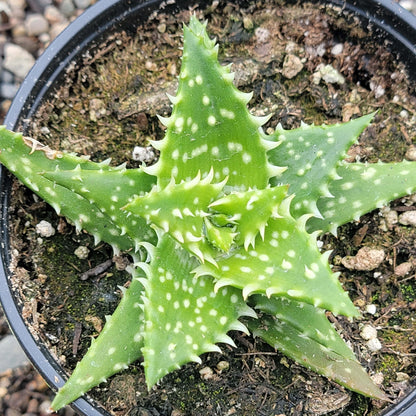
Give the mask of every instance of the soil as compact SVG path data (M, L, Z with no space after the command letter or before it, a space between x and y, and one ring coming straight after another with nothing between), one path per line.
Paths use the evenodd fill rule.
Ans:
M301 122L320 124L343 121L378 110L374 122L350 151L348 160L370 162L415 159L416 107L415 87L402 64L397 62L384 42L379 42L370 28L362 28L355 19L337 8L304 4L282 7L282 1L267 0L244 8L219 1L203 11L196 11L197 16L208 20L208 32L219 40L221 61L233 64L239 89L255 92L250 106L255 114L274 114L264 129L273 129L279 121L286 129L298 127ZM170 107L164 93L174 94L180 64L181 24L189 20L190 10L172 16L157 14L133 36L123 33L111 36L106 43L69 69L66 81L26 126L31 136L52 147L88 155L98 162L112 156L114 164L126 162L128 167L137 167L141 163L131 158L134 146L149 146L148 139L162 139L164 131L156 115L169 116ZM147 392L139 362L89 393L113 415L208 415L375 415L388 404L355 394L296 364L257 339L233 333L237 348L222 347L223 353L204 354L202 365L190 364L164 378L160 385ZM15 273L13 279L18 296L25 302L22 311L33 331L53 352L69 373L99 332L107 315L113 311L121 295L118 286L128 284L129 275L122 269L129 256L113 257L111 248L103 243L96 247L90 235L75 232L75 228L17 182L13 186L13 204L10 209ZM392 202L389 210L377 211L341 228L337 237L326 235L322 238L323 248L332 250L333 270L341 272L341 280L354 302L363 312L362 317L351 322L343 317L328 316L353 348L358 358L393 401L403 397L415 380L416 331L415 224L402 225L399 221L403 213L416 210L416 198L408 197ZM362 247L376 248L384 254L376 269L346 268L345 257L356 255ZM54 237L39 237L35 227L42 220L48 221L56 230ZM369 343L361 334L365 324L377 329L377 342ZM80 245L89 249L88 259L81 259L73 254ZM92 270L90 278L82 280L80 275Z

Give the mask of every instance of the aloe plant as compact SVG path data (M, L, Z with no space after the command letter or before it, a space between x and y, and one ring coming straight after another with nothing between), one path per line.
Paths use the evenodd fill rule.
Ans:
M335 233L338 227L394 199L416 191L416 163L347 164L344 160L346 152L372 120L374 113L343 124L328 126L304 125L288 132L279 125L273 134L266 135L261 127L269 119L252 116L246 107L252 96L235 89L230 67L218 64L218 47L206 32L206 26L193 17L184 29L183 59L176 96L170 97L173 107L171 117L159 119L167 127L165 139L151 143L161 154L156 164L128 170L124 165L112 167L108 161L98 163L70 154L52 150L36 141L2 128L0 132L0 161L27 186L42 197L58 212L94 236L96 242L104 240L116 251L128 251L134 259L131 282L119 305L53 402L51 408L58 410L141 357L149 390L168 373L191 361L200 362L200 354L220 350L218 343L235 344L227 332L235 330L258 336L301 364L335 380L350 389L374 398L386 399L385 395L374 383L326 317L325 310L355 318L360 315L328 264L329 252L319 252L316 237L325 232Z

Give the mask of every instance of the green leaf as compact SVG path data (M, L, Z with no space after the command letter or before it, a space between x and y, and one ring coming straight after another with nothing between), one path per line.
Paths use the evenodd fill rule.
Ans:
M387 400L387 396L377 387L358 361L354 358L341 355L327 347L320 342L308 336L289 321L268 316L264 316L257 320L251 320L247 324L254 336L259 336L273 347L279 350L303 366L325 376L354 391L367 396L384 400ZM309 316L304 317L309 320Z
M154 178L139 169L111 168L91 170L85 170L78 164L73 170L61 170L59 165L55 171L46 172L41 175L52 182L57 186L63 187L70 191L72 197L77 196L87 201L89 210L95 209L101 213L101 217L106 219L111 226L111 230L102 239L111 244L114 235L124 236L129 242L129 246L124 250L137 249L139 243L143 241L156 242L155 232L149 227L143 218L127 214L122 208L133 199L135 195L143 194L151 189L154 184ZM86 208L82 216L88 219L89 212Z
M230 221L238 225L238 237L235 242L239 245L244 245L246 251L251 244L254 248L255 243L255 239L259 234L264 240L264 234L267 223L270 218L278 216L278 208L286 195L288 186L278 186L259 190L253 190L242 192L233 192L211 203L210 208L218 212L228 216Z
M139 280L140 273L135 269L129 289L125 290L122 298L113 315L108 317L103 329L96 340L92 340L92 344L82 359L77 365L68 381L59 390L51 405L52 409L57 410L76 399L95 386L106 381L107 378L125 368L142 356L141 349L143 345L144 321L143 306L141 299L143 287Z
M325 310L303 302L299 302L288 298L278 297L269 298L259 295L255 295L249 300L255 304L255 308L267 314L272 315L279 321L285 322L303 334L303 336L317 342L323 346L340 355L351 360L355 360L355 356L353 352L339 335L329 321L326 316Z
M36 193L53 207L57 213L63 215L74 223L78 229L84 229L93 235L96 243L102 240L112 245L115 251L122 250L128 250L134 247L134 242L112 219L110 215L104 213L98 205L93 204L85 197L79 193L74 192L69 188L56 184L55 180L42 175L49 171L70 171L74 170L91 172L100 171L106 172L110 170L117 171L117 168L110 168L106 162L100 163L95 163L83 158L53 150L29 138L23 138L22 134L9 132L4 127L0 127L0 161L29 188ZM150 186L150 182L155 180L142 172L136 181L143 191ZM96 186L89 191L102 192L102 186ZM106 197L108 198L108 187Z
M290 184L289 193L295 195L291 209L292 215L296 218L304 214L311 213L319 217L323 214L316 206L316 201L321 197L331 196L331 190L327 188L331 182L338 178L337 167L344 158L348 149L358 138L361 133L369 124L374 116L373 113L343 124L315 126L304 125L300 128L289 131L277 128L273 136L281 144L268 153L270 162L276 165L289 167L282 174L270 181L274 185L282 183Z
M392 200L414 193L416 189L416 163L405 161L396 163L378 163L372 164L350 163L344 163L336 170L341 179L332 182L329 189L334 198L321 198L318 202L318 208L323 213L324 219L312 218L307 222L307 229L311 232L317 230L324 232L330 231L335 234L338 227L353 220L358 220L360 216L385 205Z
M208 204L216 198L223 188L225 182L217 184L212 184L213 172L202 180L199 173L193 180L176 184L172 180L165 188L161 189L157 186L150 192L145 195L137 197L125 207L126 211L139 215L156 225L165 232L167 232L191 253L199 258L202 262L207 260L215 264L214 256L216 252L204 235L204 218L208 216Z
M157 176L160 189L165 186L174 178L176 182L189 181L200 172L203 178L209 175L210 171L214 169L214 180L219 182L228 177L227 186L241 190L266 187L270 176L275 176L280 169L269 165L266 154L267 150L278 144L264 140L266 136L259 127L269 118L259 118L251 115L246 108L252 95L238 91L233 84L233 75L228 67L221 67L217 60L218 46L210 40L203 25L193 16L188 27L184 26L184 45L182 63L177 94L171 100L174 105L171 117L162 120L167 127L165 138L161 141L152 143L161 151L160 161L146 171Z
M215 293L213 279L209 277L196 278L190 273L197 263L194 258L167 234L163 234L157 246L151 253L153 259L150 264L141 264L148 277L143 283L145 287L145 296L144 300L146 321L143 352L146 379L149 389L165 375L190 361L201 362L199 355L211 351L220 351L217 343L235 344L226 332L233 330L248 331L238 319L241 315L255 316L254 312L242 301L241 291L233 288L224 288Z
M298 221L289 216L287 206L285 215L276 219L270 219L265 231L264 241L259 236L255 243L255 248L247 251L242 247L233 250L228 254L217 258L217 267L206 263L197 267L194 271L197 276L212 275L217 281L215 285L216 290L224 286L232 286L242 289L244 298L255 293L265 294L269 297L273 295L283 296L306 302L322 308L326 308L337 314L344 314L348 316L357 316L358 312L347 295L343 290L338 280L338 274L333 274L327 261L329 253L322 255L318 250L315 236L307 233L304 224L307 218L302 216Z

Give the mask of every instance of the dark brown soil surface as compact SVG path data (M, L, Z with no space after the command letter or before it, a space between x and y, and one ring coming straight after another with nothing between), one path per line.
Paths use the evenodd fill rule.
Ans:
M311 6L305 3L292 8L281 8L281 0L266 5L254 4L247 9L220 3L197 15L208 19L208 31L217 37L220 45L220 59L225 63L234 63L239 89L255 92L250 106L256 114L275 114L265 128L274 128L279 121L285 129L297 127L302 122L319 124L343 121L378 110L375 121L350 152L351 161L396 161L411 157L416 133L415 113L416 109L415 86L384 45L339 9ZM189 20L189 11L173 16L158 15L133 38L123 34L110 38L100 53L85 58L86 66L74 67L67 82L29 125L30 133L38 140L53 147L90 155L97 162L111 156L115 163L127 162L128 167L138 166L131 156L134 145L148 145L148 139L163 138L163 128L155 116L170 114L165 92L174 93L180 62L181 23ZM376 415L385 404L352 393L294 363L259 340L235 333L236 349L223 348L223 354L205 354L202 365L190 364L164 378L158 387L147 393L139 363L90 392L114 415L245 415ZM26 190L16 184L13 190L15 204L11 211L15 250L16 290L26 303L23 311L33 329L52 350L69 372L85 352L91 338L97 335L107 314L114 310L120 295L119 286L127 283L129 276L112 263L109 268L85 281L79 280L82 273L114 257L106 244L94 247L92 238L84 233L75 233L74 228ZM323 247L333 250L331 259L355 303L363 312L362 318L351 322L341 317L329 317L353 348L362 363L381 385L392 400L402 397L411 386L415 376L416 332L416 299L415 264L416 227L387 221L387 211L372 213L342 228L337 237L323 237ZM385 259L375 271L347 270L341 260L348 255L355 255L361 247L377 247L384 251ZM382 348L373 352L359 333L365 324L376 327ZM34 228L42 219L49 222L58 230L54 238L38 238ZM392 202L391 209L398 215L416 209L415 197ZM79 245L88 247L91 253L85 261L72 254ZM338 82L320 79L319 65L328 70ZM368 313L368 305L374 305L375 313ZM53 270L50 260L56 258L56 264Z

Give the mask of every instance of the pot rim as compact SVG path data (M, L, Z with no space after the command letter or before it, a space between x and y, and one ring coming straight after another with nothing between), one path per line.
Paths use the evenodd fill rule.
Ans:
M4 123L8 129L13 130L20 126L25 127L25 120L29 119L37 110L40 104L64 74L67 65L81 56L84 50L98 45L108 34L130 25L133 29L136 22L145 21L153 12L163 8L163 12L172 12L185 7L193 0L179 0L165 3L161 0L100 0L88 9L68 26L48 47L40 57L24 80L12 103ZM12 330L29 359L54 391L64 384L66 374L45 346L37 343L20 314L20 307L16 304L11 285L7 277L10 262L7 206L9 205L9 185L10 179L4 168L0 165L0 234L2 245L0 260L0 300ZM392 42L400 60L406 64L408 69L416 67L416 17L391 0L309 0L318 3L334 5L358 15L362 21L373 25L377 34L387 41ZM413 416L416 412L416 390L412 390L403 400L383 414L387 416ZM70 405L81 414L91 416L109 416L108 412L84 395ZM199 5L203 7L209 4L209 0L200 0Z

